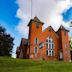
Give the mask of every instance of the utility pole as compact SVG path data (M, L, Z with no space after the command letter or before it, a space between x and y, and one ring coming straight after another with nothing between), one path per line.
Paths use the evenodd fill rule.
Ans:
M32 18L32 0L31 1L31 20Z

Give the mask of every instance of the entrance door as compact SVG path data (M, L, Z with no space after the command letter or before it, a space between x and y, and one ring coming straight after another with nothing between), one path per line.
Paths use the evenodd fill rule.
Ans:
M61 51L59 55L59 60L63 60L63 53Z

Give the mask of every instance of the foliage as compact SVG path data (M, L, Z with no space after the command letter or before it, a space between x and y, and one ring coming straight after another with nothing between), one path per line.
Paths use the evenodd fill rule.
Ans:
M10 52L12 52L13 44L14 46L13 41L14 39L10 36L11 35L6 33L6 29L1 26L0 27L0 56L10 55Z
M70 47L72 50L72 39L70 39Z
M24 59L14 59L7 57L3 58L5 57L0 57L0 72L72 72L72 63L62 62L56 61L54 62L50 61L52 62L44 61L40 61L38 60L36 61Z

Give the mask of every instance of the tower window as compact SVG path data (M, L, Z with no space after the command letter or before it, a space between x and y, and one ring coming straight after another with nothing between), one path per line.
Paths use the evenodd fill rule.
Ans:
M38 30L39 26L39 23L36 23L36 27Z
M67 56L68 52L68 51L66 50L65 52Z
M64 35L66 36L66 31L64 31Z
M68 48L68 44L66 42L65 47L66 48Z
M38 38L35 39L35 44L38 44Z

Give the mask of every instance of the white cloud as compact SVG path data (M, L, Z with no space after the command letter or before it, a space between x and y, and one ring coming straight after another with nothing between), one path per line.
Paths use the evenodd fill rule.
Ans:
M68 27L69 26L67 22L66 24L63 20L63 16L61 14L66 11L68 10L66 9L69 9L72 5L70 0L62 0L58 1L53 10L51 14L50 13L49 22L55 30L57 30L61 24L66 27Z
M55 29L53 30L57 30L61 24L67 27L68 27L68 23L65 23L63 20L63 18L61 14L62 13L71 7L69 6L72 6L72 4L71 0L57 0L59 1L55 0L32 0L32 19L35 15L36 16L42 21L45 23L43 27L43 29L44 29L50 25ZM21 19L21 20L18 25L17 28L18 31L25 37L29 36L28 35L28 29L27 25L29 21L31 18L31 0L17 0L17 4L19 5L19 9L17 11L17 15L16 16Z
M20 21L18 26L17 27L18 30L22 35L23 36L26 38L28 37L28 32L29 28L27 26L27 22L29 21L23 22L25 21Z

